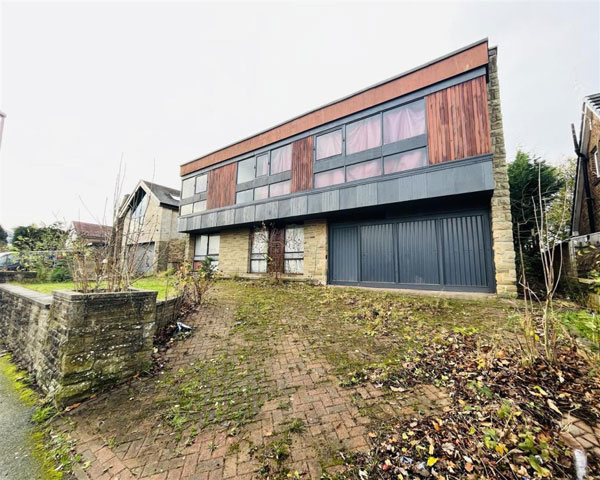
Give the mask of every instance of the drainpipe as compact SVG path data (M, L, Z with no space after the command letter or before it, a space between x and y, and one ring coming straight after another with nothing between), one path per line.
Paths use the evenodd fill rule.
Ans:
M590 229L590 233L596 233L593 205L594 201L591 194L591 190L589 180L588 169L589 159L585 155L581 153L580 146L576 136L574 124L571 125L575 151L578 158L578 162L582 165L583 178L584 182L584 188L586 197L586 201L588 213L588 217Z

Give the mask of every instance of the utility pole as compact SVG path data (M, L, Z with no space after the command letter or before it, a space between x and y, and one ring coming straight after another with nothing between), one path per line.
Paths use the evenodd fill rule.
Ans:
M6 114L1 111L0 112L0 146L1 148L3 130L4 126L4 122L6 117Z

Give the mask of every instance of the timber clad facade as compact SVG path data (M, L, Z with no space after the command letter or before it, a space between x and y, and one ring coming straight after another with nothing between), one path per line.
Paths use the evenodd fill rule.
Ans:
M503 228L510 219L504 149L494 49L489 49L485 40L410 71L181 166L183 180L179 230L191 234L187 254L197 262L210 258L224 274L254 277L276 271L291 278L312 280L324 283L430 289L512 293L516 292L512 230Z

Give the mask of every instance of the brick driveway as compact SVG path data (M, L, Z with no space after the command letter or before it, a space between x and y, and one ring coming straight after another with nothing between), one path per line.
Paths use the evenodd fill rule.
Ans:
M448 407L447 397L434 387L424 386L415 391L386 396L383 391L369 384L347 388L341 386L314 340L306 337L290 317L289 324L281 327L282 333L259 337L261 344L253 343L248 334L236 327L237 298L220 292L217 305L210 305L186 320L195 328L191 338L176 342L168 352L165 372L154 377L137 379L110 392L100 395L67 414L63 420L65 427L70 425L82 461L74 467L74 473L77 479L130 479L134 478L165 479L243 479L285 476L286 472L297 472L303 478L320 478L323 471L336 472L340 452L368 451L369 425L373 419L412 414L417 410L426 412ZM250 398L256 408L251 419L238 428L232 428L232 422L189 422L183 431L177 431L165 422L163 401L169 398L160 380L179 371L181 382L194 373L192 366L199 359L209 365L237 355L234 374L223 372L223 377L233 375L236 380L219 386L219 399L238 398L241 390L260 392ZM259 347L271 352L262 363L249 355L239 355L239 349L249 346L251 352ZM285 452L279 456L277 447L284 443Z

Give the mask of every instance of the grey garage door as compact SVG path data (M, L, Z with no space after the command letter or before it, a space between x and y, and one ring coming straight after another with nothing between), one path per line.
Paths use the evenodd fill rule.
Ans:
M494 292L494 287L489 220L487 212L466 213L374 222L332 224L330 228L329 282L335 284L474 291Z

